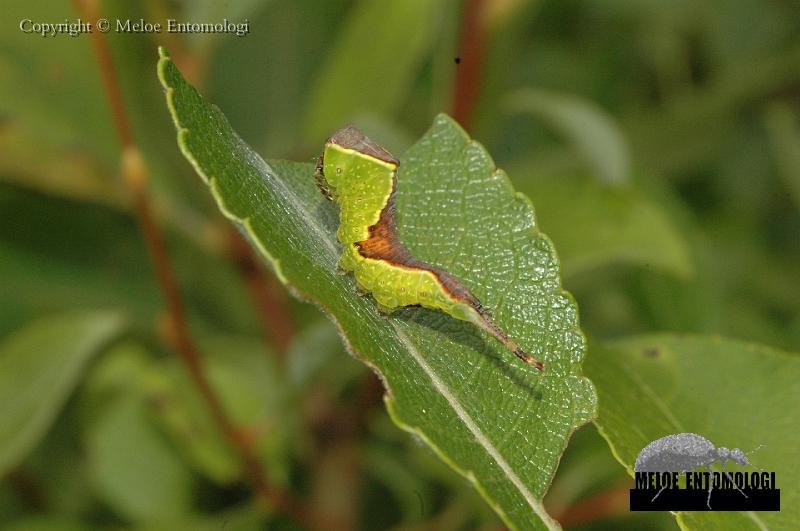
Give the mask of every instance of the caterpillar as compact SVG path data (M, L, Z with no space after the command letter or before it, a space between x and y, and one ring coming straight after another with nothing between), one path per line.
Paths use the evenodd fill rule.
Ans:
M340 222L337 232L337 238L344 248L339 263L340 270L353 273L361 291L371 293L378 304L381 311L388 314L400 307L419 306L442 311L457 319L471 322L495 338L523 361L543 371L543 363L525 352L493 321L489 313L473 293L455 276L439 268L414 258L400 241L397 232L394 212L397 189L397 171L400 163L393 155L350 125L337 131L326 141L322 155L317 159L315 175L316 183L325 197L338 203L340 210Z

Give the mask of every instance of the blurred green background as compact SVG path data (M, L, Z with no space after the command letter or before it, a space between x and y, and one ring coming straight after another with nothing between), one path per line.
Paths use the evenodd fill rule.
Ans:
M205 371L233 421L260 458L270 481L317 507L328 529L498 529L500 521L473 490L421 445L393 426L383 408L380 385L370 371L345 353L333 326L318 310L291 297L233 233L180 153L155 72L158 45L165 45L187 78L226 114L236 131L264 157L311 161L331 131L350 121L399 156L442 111L452 113L533 201L541 228L554 242L562 261L564 286L577 298L586 335L604 340L649 331L704 332L800 351L800 5L784 1L530 0L233 0L227 1L103 1L97 6L108 20L250 21L250 34L106 34L133 133L150 170L150 196L186 306L192 338L202 351ZM0 42L0 339L0 513L0 529L294 529L293 518L267 510L255 500L234 456L171 347L165 307L120 169L120 146L89 37L27 35L18 29L20 19L56 23L79 16L75 4L55 2L47 6L13 0L6 3ZM669 514L627 513L627 476L591 425L575 434L545 503L564 526L585 529L675 529Z

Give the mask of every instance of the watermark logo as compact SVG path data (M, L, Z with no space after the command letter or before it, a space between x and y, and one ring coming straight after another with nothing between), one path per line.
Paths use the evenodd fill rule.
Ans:
M630 511L780 511L780 490L776 488L776 473L758 469L749 462L748 454L737 448L716 447L713 443L701 436L693 433L680 433L657 439L641 450L635 462L635 488L630 491ZM754 472L726 471L725 467L730 462L755 468ZM721 471L712 470L712 465L719 465Z

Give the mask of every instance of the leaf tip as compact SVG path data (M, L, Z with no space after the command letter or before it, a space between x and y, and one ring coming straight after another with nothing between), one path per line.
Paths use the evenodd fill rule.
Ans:
M457 130L460 134L469 139L468 135L462 126L455 119L446 113L441 112L436 115L433 123L432 128L440 124L444 125Z

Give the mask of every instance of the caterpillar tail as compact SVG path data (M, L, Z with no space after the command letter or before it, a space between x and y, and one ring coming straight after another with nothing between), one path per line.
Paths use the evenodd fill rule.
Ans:
M487 313L473 308L470 314L469 320L495 338L524 362L535 367L540 371L544 371L544 363L527 353L512 340L508 336L500 327L496 325Z

